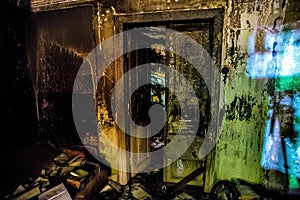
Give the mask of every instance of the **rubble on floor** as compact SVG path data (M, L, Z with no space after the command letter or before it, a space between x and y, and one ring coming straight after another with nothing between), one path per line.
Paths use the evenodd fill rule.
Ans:
M159 200L163 199L178 200L199 200L212 199L210 194L203 192L202 188L198 186L186 186L174 193L169 192L168 188L171 188L171 185L163 182L162 178L163 174L162 170L155 170L154 172L142 173L138 174L129 180L127 184L123 186L119 184L115 181L109 178L108 182L108 186L103 189L100 193L98 199L105 200L141 200L139 199L148 200Z
M52 164L47 168L42 169L38 177L32 178L29 181L17 186L16 190L10 195L6 195L6 199L15 200L44 199L48 199L52 196L56 196L63 193L64 199L66 200L66 197L71 197L68 199L79 199L83 196L85 200L90 200L95 199L96 196L107 183L107 179L109 175L109 169L104 168L102 169L99 162L94 159L90 156L86 156L87 154L77 149L67 148L62 148L60 153L54 158Z
M10 157L10 161L13 163L12 170L5 168L6 172L6 176L12 179L4 179L17 184L11 193L4 198L0 199L21 200L38 200L51 199L51 195L57 197L52 199L95 200L160 200L164 199L169 200L214 200L227 198L231 200L254 199L268 200L289 199L299 199L299 191L295 194L281 194L266 190L259 185L253 185L241 180L229 181L223 180L216 183L210 193L204 192L203 188L199 186L194 186L187 184L194 178L205 172L205 168L199 168L187 176L177 183L167 183L163 181L163 169L157 169L153 165L149 173L139 173L130 179L126 185L121 185L111 176L109 167L92 158L91 155L81 149L75 148L61 148L50 153L51 149L50 146L46 148L46 144L40 144L29 148L31 156L27 158L28 151L17 151L17 156L16 162ZM18 181L19 174L29 173L22 168L27 168L31 165L33 171L42 168L35 175L25 181ZM47 167L41 167L40 160L48 164ZM49 157L52 162L48 162L45 157ZM17 171L13 166L19 166ZM41 150L37 154L32 153ZM24 166L20 161L25 162ZM30 159L34 155L35 159ZM20 156L25 157L21 160ZM18 161L19 165L14 164Z

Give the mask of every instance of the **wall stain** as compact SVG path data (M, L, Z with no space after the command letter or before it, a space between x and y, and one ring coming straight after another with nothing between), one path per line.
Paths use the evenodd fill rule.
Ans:
M256 102L255 98L250 95L242 95L241 97L235 96L233 101L226 107L226 119L232 121L238 120L243 121L250 121L250 120L252 116L252 112L253 108L256 104Z

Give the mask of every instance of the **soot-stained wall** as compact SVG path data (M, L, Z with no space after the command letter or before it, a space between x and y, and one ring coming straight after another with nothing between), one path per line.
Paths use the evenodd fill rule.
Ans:
M49 140L58 146L65 145L74 145L81 144L73 121L72 108L72 95L74 82L77 72L83 61L85 55L89 53L94 48L93 15L91 6L83 6L70 9L64 9L35 13L31 13L30 17L27 22L26 32L27 46L28 67L34 93L36 105L38 126L38 133L40 137ZM91 91L84 91L88 93Z
M286 1L262 1L228 1L224 26L223 53L222 65L225 73L224 75L226 114L225 120L223 124L222 133L216 148L215 165L214 171L217 179L227 179L240 178L252 183L264 184L269 190L272 184L273 189L282 189L284 182L282 179L272 180L268 178L267 173L261 166L260 163L262 152L262 141L263 141L267 111L268 98L274 88L271 88L268 79L251 79L246 74L246 67L248 59L248 48L251 47L248 38L258 30L263 30L267 27L273 27L275 19L279 16L285 18L285 11L288 4ZM257 33L254 48L258 51L262 51L264 44Z

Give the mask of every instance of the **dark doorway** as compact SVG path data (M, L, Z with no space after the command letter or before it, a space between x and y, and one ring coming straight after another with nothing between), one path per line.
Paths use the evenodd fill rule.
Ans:
M203 72L202 76L187 60L177 55L167 49L163 50L157 47L166 45L172 48L185 48L188 44L178 35L164 35L164 33L160 33L159 28L167 29L171 29L184 34L196 40L211 56L213 52L214 19L189 19L187 20L177 20L127 23L123 23L123 31L143 27L157 27L157 32L150 34L146 32L142 32L138 37L142 37L141 41L151 43L151 48L143 49L136 47L137 50L129 52L125 57L124 61L125 67L125 72L132 70L136 70L138 75L139 73L135 67L146 64L157 65L157 68L148 72L141 77L135 76L136 79L143 78L148 80L149 84L145 85L134 91L129 91L134 94L131 97L130 111L132 119L138 124L144 126L150 123L150 119L148 114L149 108L155 104L160 104L165 110L167 114L167 118L166 123L163 129L149 139L141 138L130 138L131 149L140 149L139 145L150 145L149 151L155 151L170 143L176 134L183 142L190 137L193 124L192 121L199 121L197 135L189 149L178 159L174 158L173 152L167 152L160 158L163 160L152 160L150 164L154 165L158 162L174 162L164 170L163 181L173 183L178 182L198 168L205 166L205 160L200 160L197 155L207 130L211 115L210 111L211 107L208 89L202 77L203 74L207 76L213 76L207 72ZM199 102L193 102L188 95L184 97L187 106L182 108L176 95L174 95L174 90L185 90L185 85L177 86L177 80L171 75L165 72L160 66L161 64L177 71L187 79L193 87ZM199 186L204 186L204 178L206 177L202 174L188 184L192 185ZM124 47L131 45L140 45L137 43L132 43L131 39L132 35L126 35ZM124 85L136 84L137 80L131 79ZM184 132L178 132L178 127L180 124L185 126ZM200 115L195 114L195 105L199 109ZM183 108L185 112L180 112ZM182 94L187 95L184 91ZM136 166L140 162L137 161Z

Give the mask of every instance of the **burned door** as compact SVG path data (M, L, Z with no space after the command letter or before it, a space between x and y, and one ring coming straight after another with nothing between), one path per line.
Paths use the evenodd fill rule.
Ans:
M94 43L92 17L93 9L92 5L84 5L72 8L66 7L65 3L61 5L50 11L48 7L37 13L30 13L28 20L28 25L26 28L26 38L29 42L26 44L28 59L28 70L32 83L35 97L39 136L52 142L58 146L83 144L79 137L79 133L74 124L72 105L72 94L76 95L81 99L89 99L93 93L92 88L84 88L84 82L91 79L91 73L87 74L82 82L82 88L73 88L74 81L78 71L86 55L93 49ZM98 148L97 138L97 130L93 131L87 131L82 134L88 139L93 138L93 145L89 144L96 149ZM82 121L91 121L87 119L94 108L91 106L81 113ZM44 1L36 2L35 7L43 6Z
M126 89L125 94L131 94L130 100L129 111L132 119L137 126L133 126L127 123L128 129L130 133L128 139L130 146L130 151L132 154L130 155L131 169L133 174L146 169L151 164L151 139L154 139L151 136L152 128L142 129L146 127L152 122L148 113L150 108L155 104L159 104L164 107L164 98L162 89L164 80L163 73L159 73L160 71L159 67L154 71L146 69L146 64L150 64L155 66L155 63L159 63L163 60L161 55L157 53L155 48L140 48L142 44L131 38L134 37L138 37L145 43L150 46L160 43L154 38L148 35L147 31L133 34L129 31L126 35L124 47L131 45L130 49L136 49L136 50L129 52L124 60L125 62L125 72L131 72L129 78L125 81ZM125 25L125 29L130 29L136 27L135 23L130 25ZM140 85L140 82L144 82L149 84ZM157 82L161 80L160 84ZM133 156L134 154L138 156Z
M141 150L150 152L151 158L147 157L147 162L142 162L142 158L134 164L146 167L151 163L151 167L156 167L157 163L162 162L165 167L163 176L164 182L177 183L185 177L200 168L206 168L206 173L199 176L187 184L208 187L211 185L212 178L205 179L205 177L214 177L213 163L214 155L214 150L204 159L199 154L199 149L203 147L202 143L204 138L215 139L219 133L219 129L212 131L208 128L212 120L215 124L215 128L219 126L221 122L222 99L220 77L219 71L220 67L222 24L222 10L196 10L198 11L156 13L119 16L117 22L117 30L122 31L138 28L152 27L153 29L149 32L141 33L139 42L150 42L152 46L147 49L140 49L129 53L124 56L125 71L129 71L138 65L142 65L146 63L156 66L153 70L143 75L148 80L149 84L137 89L131 97L131 112L133 119L140 109L142 112L145 124L149 123L148 112L149 107L157 103L163 107L167 114L166 122L162 129L155 136L147 138L143 138L145 145L140 145ZM213 62L208 63L204 70L195 69L191 63L204 56L200 53L196 55L188 50L191 44L181 37L184 35L188 36L202 46L211 57L215 66L217 66L216 70L209 70ZM172 141L177 136L181 142L190 141L192 137L191 130L196 128L196 136L188 149L178 159L176 152L168 151L167 147ZM193 99L187 94L179 96L177 94L186 90L185 86L177 83L181 81L160 68L160 64L183 75L188 82L190 84L197 97ZM151 153L156 152L163 149L162 158L154 158ZM128 138L133 148L138 149L137 139ZM160 33L154 29L164 29L173 30L172 34ZM129 40L125 40L124 47L139 44L134 44ZM195 56L187 60L185 59L185 55L190 53ZM179 99L184 99L184 108L180 103ZM175 48L180 49L176 53L173 52ZM217 101L210 101L212 96ZM192 122L199 120L197 124ZM208 93L208 83L210 89ZM143 102L139 106L139 101ZM184 109L188 113L182 112ZM179 126L184 128L179 129Z
M205 159L200 159L199 151L207 131L209 120L210 122L210 100L207 86L202 76L211 76L210 71L201 71L201 74L194 68L192 64L182 57L178 55L170 53L168 57L169 62L168 65L171 69L174 69L184 76L192 86L197 97L196 101L193 97L193 94L190 94L186 91L188 86L183 84L180 77L176 76L172 76L168 79L170 91L175 91L177 89L176 96L171 92L167 93L168 104L167 108L168 112L168 123L166 131L166 145L172 141L175 137L179 137L180 143L184 145L190 140L194 140L193 141L187 150L179 158L178 155L179 151L185 147L178 146L178 152L165 151L165 161L168 165L164 171L164 182L176 183L182 180L182 179L201 167L205 167ZM193 39L198 43L209 53L211 53L212 49L211 33L212 27L209 21L193 20L188 21L182 21L171 23L170 27L174 30L188 36ZM202 60L203 55L199 52L198 57L191 57L193 54L189 51L190 41L186 40L183 35L179 34L167 35L168 46L173 49L178 49L185 52L181 53L190 59L188 60ZM204 186L204 175L201 174L188 183L192 185ZM179 99L183 99L184 104L180 104ZM194 137L193 131L197 130L196 137Z
M208 90L200 74L183 58L172 53L169 49L184 49L188 44L180 39L181 34L177 35L173 32L169 35L159 29L160 28L176 30L194 39L200 44L209 52L211 51L210 32L210 26L209 22L198 22L194 20L187 21L169 22L163 22L156 25L157 29L152 29L150 34L142 31L138 37L143 38L143 42L151 43L149 49L139 49L129 53L126 60L126 71L134 71L127 84L129 88L138 88L136 91L127 91L128 94L133 94L131 97L130 110L131 116L135 123L140 126L145 126L151 123L148 113L151 106L158 104L164 108L167 114L167 123L161 131L157 132L154 136L145 138L130 137L130 151L137 153L143 153L156 150L163 147L165 143L172 141L175 135L179 135L180 139L184 144L185 140L193 137L190 133L198 127L192 127L194 121L200 121L197 125L199 128L196 138L191 146L186 153L175 162L173 155L178 152L166 152L165 156L165 160L155 160L154 166L158 162L173 162L165 171L165 181L170 182L176 182L204 164L204 162L199 160L198 154L202 139L205 134L210 115L210 106ZM187 94L185 85L176 86L176 88L166 88L165 85L175 85L179 82L178 77L167 73L161 68L160 63L179 72L193 85L193 89L198 97L198 103L193 98L189 98L190 94ZM131 159L132 168L137 169L139 164L143 169L150 164L151 158L146 156L142 158ZM141 68L135 67L148 63L155 67L145 73L145 69L140 72ZM139 88L131 85L136 85L139 79L145 79L148 84ZM182 92L177 92L188 96L180 97L173 94L174 90L182 90ZM177 98L184 98L186 108L184 108L178 102ZM128 45L140 45L137 43L133 43L130 34L127 39ZM202 176L193 182L196 185L202 185ZM184 132L178 132L178 128L179 124L184 124ZM126 27L131 28L139 24L131 24ZM167 46L167 49L163 48L159 48L159 45ZM194 109L196 105L200 105L200 109ZM198 115L197 110L200 110L200 120ZM189 110L182 114L181 110ZM152 144L150 149L149 146L150 142ZM208 76L211 74L204 74Z

